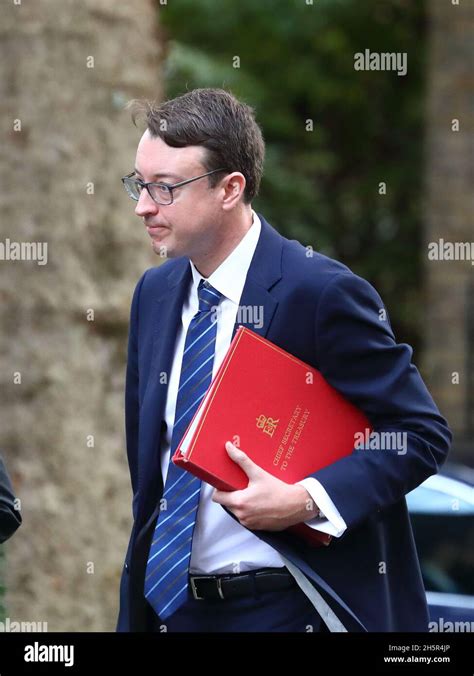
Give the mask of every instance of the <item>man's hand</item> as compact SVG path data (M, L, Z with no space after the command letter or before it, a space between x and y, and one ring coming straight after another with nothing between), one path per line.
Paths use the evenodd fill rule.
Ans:
M290 526L310 519L318 513L318 509L307 490L299 484L289 484L278 479L258 466L241 450L228 441L225 446L230 458L239 465L249 478L248 486L244 489L230 492L215 490L212 499L216 502L228 508L239 520L242 525L252 530L283 530Z

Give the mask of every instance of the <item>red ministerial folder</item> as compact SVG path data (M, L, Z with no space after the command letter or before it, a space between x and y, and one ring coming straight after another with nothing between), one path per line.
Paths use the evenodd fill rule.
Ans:
M365 415L336 391L317 370L245 327L239 326L225 357L173 456L173 462L219 490L230 491L246 488L249 480L241 468L230 459L225 448L225 442L229 440L239 447L260 467L287 483L294 483L351 453L356 443L356 434L372 428ZM314 545L329 544L331 536L301 523L289 528Z

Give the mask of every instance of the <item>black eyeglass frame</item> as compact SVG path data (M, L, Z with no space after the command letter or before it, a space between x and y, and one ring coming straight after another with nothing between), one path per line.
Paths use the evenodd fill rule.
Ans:
M153 201L161 206L168 206L174 202L173 190L187 184L221 171L228 171L224 168L219 168L204 174L184 180L174 184L169 184L161 182L148 182L146 183L135 177L135 182L139 184L143 191L143 187L147 189L148 193ZM149 186L153 186L165 187L169 190L171 201L166 203L158 202L153 196L150 191ZM127 188L126 181L127 179L131 179L136 174L135 170L128 175L121 178L122 182L129 197L135 201L139 200L140 195L136 198L131 195Z

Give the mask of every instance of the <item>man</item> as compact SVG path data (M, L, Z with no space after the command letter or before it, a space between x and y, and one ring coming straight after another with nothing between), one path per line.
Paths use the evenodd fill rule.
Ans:
M11 537L21 524L22 520L20 512L15 506L15 499L10 479L3 461L0 455L0 544L4 542Z
M251 109L221 89L198 89L157 106L145 104L137 108L146 114L147 126L138 146L135 171L122 179L150 238L154 252L170 259L142 275L132 301L126 388L127 449L133 492L133 525L122 578L118 631L426 631L428 619L424 592L404 496L440 467L447 454L451 435L411 361L411 348L396 343L378 292L345 266L282 237L250 205L259 188L264 156L264 141ZM381 450L355 449L351 455L293 485L278 480L255 465L243 450L226 443L227 453L250 477L247 489L229 493L217 491L174 466L169 460L241 323L319 370L336 389L366 413L376 433L402 433L404 446ZM329 547L313 547L284 529L300 521L334 536ZM260 322L240 322L239 307L254 308Z

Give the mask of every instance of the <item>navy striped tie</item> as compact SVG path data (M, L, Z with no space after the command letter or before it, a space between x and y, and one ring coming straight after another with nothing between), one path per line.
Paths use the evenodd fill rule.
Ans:
M144 588L146 598L163 621L177 610L187 598L188 574L192 540L199 500L201 481L172 463L171 458L189 423L211 382L213 366L217 325L217 307L222 295L205 280L201 280L198 287L199 309L191 321L186 335L172 436L170 460L161 509L156 526L147 563Z

